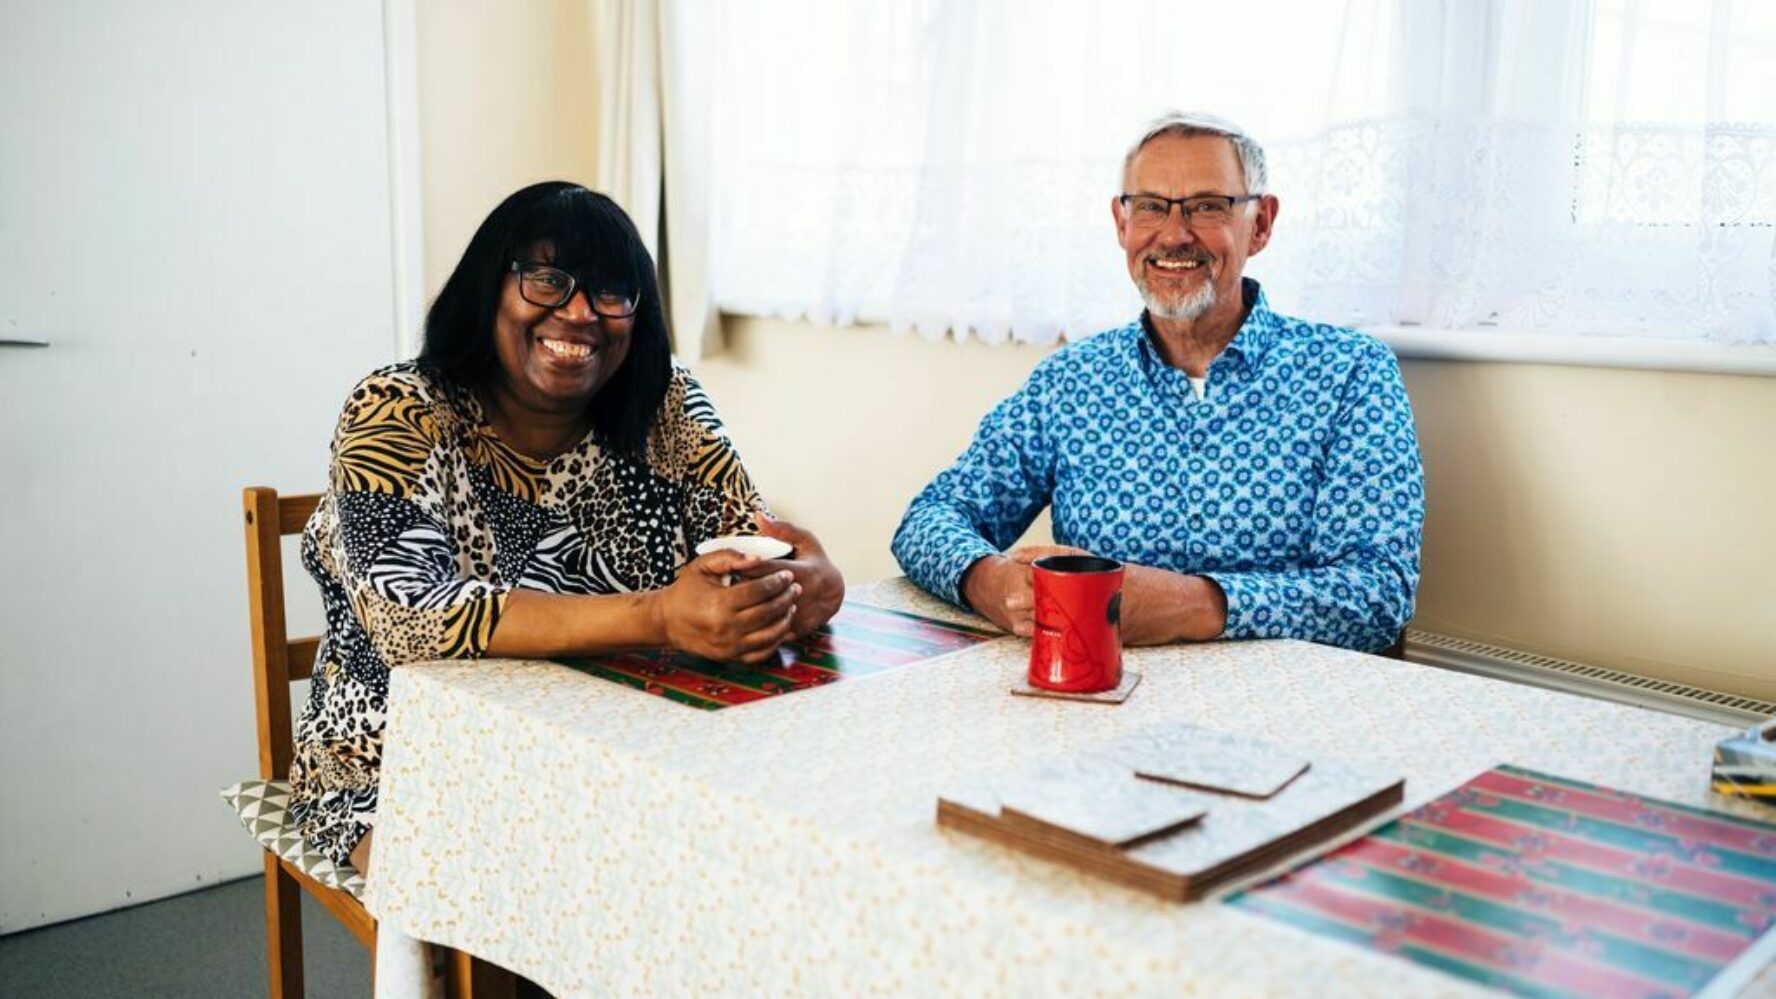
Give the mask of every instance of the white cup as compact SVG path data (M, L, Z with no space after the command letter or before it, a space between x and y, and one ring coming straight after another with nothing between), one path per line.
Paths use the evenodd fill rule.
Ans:
M785 558L793 552L793 547L785 541L761 535L729 535L706 540L696 546L695 553L700 556L721 550L731 550L740 554L768 560Z
M790 544L782 540L761 535L729 535L706 540L696 546L695 553L699 556L722 550L730 550L741 554L767 560L785 558L792 554L794 549ZM723 586L730 586L734 581L734 574L728 573L723 575Z

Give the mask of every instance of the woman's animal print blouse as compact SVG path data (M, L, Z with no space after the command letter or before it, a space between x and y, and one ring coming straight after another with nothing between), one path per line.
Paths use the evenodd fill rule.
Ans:
M726 534L754 532L751 514L763 506L708 399L688 372L678 365L650 435L644 461L607 450L591 435L567 452L545 462L516 452L497 436L473 394L407 362L376 371L354 387L339 421L333 445L329 487L303 535L302 563L320 585L327 620L292 764L293 815L308 843L342 864L374 819L390 667L421 661L478 657L485 652L509 593L514 587L561 593L600 594L658 589L671 583L699 541Z

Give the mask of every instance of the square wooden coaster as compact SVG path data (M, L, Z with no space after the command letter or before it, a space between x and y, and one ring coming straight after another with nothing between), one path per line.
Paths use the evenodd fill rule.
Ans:
M1009 689L1015 695L1101 703L1118 704L1126 700L1143 677L1140 673L1125 669L1120 684L1114 689L1093 693L1076 693L1047 690L1030 685L1026 678L1021 678L1018 684Z
M1132 768L1138 776L1152 780L1257 799L1271 798L1310 768L1310 760L1274 746L1237 735L1202 731L1184 725L1167 729L1158 729L1130 737L1123 745L1117 759Z
M1228 793L1250 798L1265 799L1273 796L1309 769L1310 762L1302 759L1269 759L1247 757L1242 759L1159 760L1137 767L1137 776L1156 781Z
M1029 776L1000 791L1001 819L1009 828L1022 829L1038 836L1059 836L1082 841L1088 846L1123 848L1165 835L1202 818L1208 810L1202 799L1159 783L1137 779L1127 774L1106 779L1099 775L1060 773Z

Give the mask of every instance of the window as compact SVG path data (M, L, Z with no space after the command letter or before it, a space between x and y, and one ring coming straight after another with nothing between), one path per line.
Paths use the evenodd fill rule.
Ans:
M1110 225L1122 155L1148 119L1170 107L1213 111L1240 122L1267 146L1282 210L1275 242L1249 265L1282 310L1345 323L1530 329L1776 343L1776 61L1776 6L1749 0L1489 0L1265 0L1217 11L1144 0L1102 4L996 0L739 0L708 7L707 51L684 54L710 63L711 284L718 305L727 311L887 323L924 332L1046 342L1125 323L1139 308Z

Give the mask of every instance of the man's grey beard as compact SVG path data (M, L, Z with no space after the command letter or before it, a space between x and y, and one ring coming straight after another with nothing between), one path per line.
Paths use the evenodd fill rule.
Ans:
M1151 316L1176 321L1194 321L1213 307L1216 301L1215 286L1206 280L1198 290L1168 306L1143 283L1140 290Z

